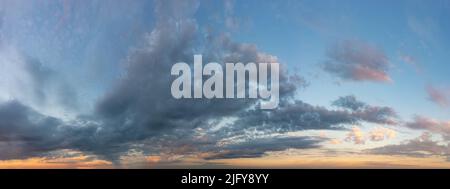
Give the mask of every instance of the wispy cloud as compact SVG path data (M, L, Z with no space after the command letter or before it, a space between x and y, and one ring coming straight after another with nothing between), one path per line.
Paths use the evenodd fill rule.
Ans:
M432 102L433 102L442 107L448 107L450 104L450 91L439 88L437 88L431 85L427 85L426 87L426 91L428 96L428 99Z
M420 137L413 139L407 141L401 144L389 145L381 147L368 150L368 152L376 154L393 155L399 155L419 157L423 157L440 156L444 157L448 160L450 157L450 152L448 144L441 144L437 141L432 140L430 133L424 132Z
M424 130L435 133L440 134L442 134L445 138L450 139L450 121L442 121L431 118L418 115L416 115L412 121L408 122L405 123L405 126L412 129L417 129Z

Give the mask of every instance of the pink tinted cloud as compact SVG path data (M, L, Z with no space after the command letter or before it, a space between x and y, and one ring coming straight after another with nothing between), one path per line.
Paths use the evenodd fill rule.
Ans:
M427 85L426 87L426 91L428 95L428 99L433 102L437 104L442 107L449 107L450 103L449 98L450 95L448 90L440 89L442 88L437 88L431 85Z
M391 82L391 79L388 73L390 66L389 60L382 50L371 44L357 40L347 40L341 42L330 48L327 55L327 59L324 65L323 69L327 72L344 80L357 81Z
M371 69L372 68L357 66L359 67L354 67L352 71L352 76L355 80L362 81L366 80L367 81L374 80L372 81L377 81L386 82L391 81L390 77L384 72L382 71Z
M405 123L405 126L412 129L425 130L430 132L435 133L441 134L444 138L449 139L450 139L450 121L446 121L438 120L424 116L416 115L412 121Z

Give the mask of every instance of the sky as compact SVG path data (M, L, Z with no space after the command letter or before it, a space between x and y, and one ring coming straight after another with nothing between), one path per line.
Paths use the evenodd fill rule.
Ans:
M0 0L0 168L281 168L450 168L450 36L450 0L400 0L396 1L324 0L247 1L141 0L128 1L116 0ZM280 64L280 105L274 110L254 109L257 99L174 99L170 94L170 85L174 78L170 73L171 66L178 62L193 63L194 54L202 54L205 62L275 62Z

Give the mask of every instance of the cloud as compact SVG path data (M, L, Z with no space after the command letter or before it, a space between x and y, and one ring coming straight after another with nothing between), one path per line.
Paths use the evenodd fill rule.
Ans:
M216 130L212 128L216 125L203 122L195 127L183 124L170 128L160 128L153 130L161 134L146 133L134 123L130 125L111 125L108 119L101 119L85 117L81 117L76 121L68 123L55 118L42 115L16 102L6 104L0 113L0 117L8 117L10 122L2 125L4 137L2 135L4 149L16 149L16 154L8 154L0 157L4 159L13 159L47 155L50 152L66 149L77 150L90 154L94 154L110 161L120 161L120 157L126 155L131 149L143 150L145 154L160 153L167 153L173 155L188 155L196 152L201 153L207 152L214 155L203 157L208 159L248 157L255 157L264 155L267 151L278 151L290 148L310 148L317 147L324 139L307 137L285 137L287 136L253 138L261 134L265 135L311 129L340 129L340 125L356 123L364 120L353 117L352 113L345 110L328 110L322 107L317 107L298 101L294 103L282 103L280 108L274 111L265 112L258 109L236 114L239 118L227 127ZM223 116L217 116L209 119L222 120ZM235 143L222 144L227 140L231 140ZM168 117L160 123L171 122ZM32 143L27 141L28 138L34 138ZM21 136L17 138L10 138L6 136ZM245 136L243 141L235 139ZM16 124L15 120L23 120ZM11 145L16 143L21 145L15 146ZM265 144L257 147L256 144ZM35 132L37 128L40 132ZM357 141L361 141L357 136Z
M421 46L422 47L426 49L440 45L440 38L437 36L442 36L442 28L441 28L439 23L429 17L424 17L422 18L409 16L407 21L408 23L409 29L419 37L419 42Z
M338 110L329 109L319 106L314 106L296 99L292 102L282 102L277 109L271 111L267 111L256 109L249 110L238 114L239 119L235 122L233 127L224 129L223 132L228 133L233 131L233 133L246 130L244 129L255 129L260 131L283 132L306 130L333 129L343 129L342 126L347 125L358 124L362 122L366 122L380 124L395 125L397 122L397 115L393 109L389 107L372 106L362 102L357 101L355 97L341 97L336 101L333 104L344 99L353 99L363 106L357 110L348 109Z
M56 139L51 135L56 132L58 124L60 124L57 120L45 117L34 112L17 102L12 102L0 105L0 119L2 120L0 123L0 159L8 159L19 158L36 155L42 152L46 152L57 147L45 144L53 143L51 141Z
M416 59L410 55L400 55L399 57L401 61L402 61L408 64L412 65L416 65L417 63Z
M345 40L331 47L328 52L327 57L328 58L323 65L323 69L327 72L336 76L344 80L356 81L388 82L392 80L388 74L390 64L386 55L380 50L374 46L365 42L356 40Z
M450 149L448 144L441 144L438 142L431 139L431 135L426 132L419 137L415 139L409 140L401 144L391 145L375 148L368 150L367 152L375 154L392 155L402 155L419 157L440 156L446 157L448 160L450 153Z
M204 159L219 159L242 158L247 158L262 157L266 152L275 151L283 151L291 148L300 149L316 148L321 146L317 144L323 140L311 137L271 137L269 138L264 138L243 142L235 144L228 145L220 149L220 151L211 153L210 155L204 157Z
M37 156L42 156L47 154L50 152L63 149L75 149L79 148L78 144L85 142L88 143L87 137L80 138L79 136L94 136L95 129L92 127L72 127L67 125L59 119L43 115L28 107L16 101L12 101L0 104L0 133L0 159L19 159ZM87 135L81 135L82 131Z
M365 138L363 131L359 128L357 127L353 127L350 132L348 132L346 137L345 140L345 141L349 142L353 142L355 144L365 144L366 139Z
M397 118L397 114L393 108L389 107L370 106L364 109L365 110L353 112L353 116L357 117L362 120L373 123L384 124L391 125L395 125L398 123Z
M339 125L344 124L351 124L357 122L357 118L352 117L350 113L346 111L332 110L327 109L324 107L314 106L298 100L294 102L287 102L280 104L278 108L272 111L266 111L257 109L244 112L239 115L240 119L235 123L236 126L232 129L240 130L246 128L251 128L253 127L259 130L272 130L278 132L283 132L312 129L328 129L339 128Z
M388 107L372 106L359 101L354 97L342 97L336 105L343 109L333 109L309 104L294 98L300 88L305 87L305 81L301 76L290 73L281 64L280 77L280 104L278 108L268 111L257 108L259 100L253 99L174 99L170 93L170 84L174 78L169 74L172 65L178 62L193 63L193 54L200 53L204 55L204 62L233 62L278 63L278 57L265 52L261 52L255 44L235 42L227 34L202 33L194 17L199 4L191 1L156 1L154 13L156 18L155 27L144 37L140 46L132 49L125 61L125 71L95 103L95 111L75 116L69 120L49 114L38 107L55 107L50 104L34 105L34 101L28 99L29 95L38 99L47 99L47 91L59 91L58 96L65 96L61 91L70 91L66 89L54 90L52 81L64 80L36 61L21 61L21 67L6 70L17 70L21 80L22 76L29 83L22 88L30 89L31 93L24 94L14 93L9 96L17 97L24 96L15 100L6 100L0 103L0 120L6 120L0 123L0 159L16 159L47 155L51 152L66 150L74 150L116 163L120 163L124 157L140 152L145 156L165 154L179 156L208 153L213 155L203 157L207 159L251 157L259 157L270 151L280 151L292 148L312 148L319 147L324 138L286 136L287 132L295 131L330 129L344 129L344 125L366 122L381 124L393 124L396 117L395 111ZM369 56L380 56L371 49L365 49ZM380 66L368 60L370 70ZM9 58L7 66L18 66L11 63L14 58ZM241 139L233 143L222 143L236 138ZM223 126L219 126L222 121L233 120ZM68 96L61 101L68 101L76 97ZM355 55L359 62L359 55Z
M199 3L194 2L166 1L156 1L155 14L157 21L155 28L147 37L144 47L138 49L130 54L125 75L97 104L96 112L92 115L80 116L69 122L56 117L48 116L49 112L44 109L50 107L54 108L59 103L49 104L45 100L65 96L61 93L49 97L48 92L53 91L53 83L61 80L54 71L45 67L38 61L26 58L16 50L2 45L0 59L1 75L7 76L0 83L2 98L0 102L1 107L0 116L3 120L0 124L1 133L0 159L11 159L43 156L49 152L64 149L79 149L80 151L97 154L108 160L115 161L123 154L127 153L137 143L157 137L162 133L168 133L180 127L188 130L206 124L207 120L236 112L249 107L254 101L242 101L231 103L219 100L210 103L205 100L200 103L190 100L181 102L171 98L168 88L170 84L170 66L176 62L189 60L192 56L197 36L197 24L192 17ZM229 57L245 58L250 61L260 60L268 56L257 51L256 46L233 43L229 41L217 43L228 49ZM76 98L70 97L60 102L70 102ZM294 88L284 91L296 91Z
M275 56L258 51L257 45L233 42L227 35L212 35L207 36L209 44L202 43L204 35L199 35L198 26L192 15L197 7L195 4L177 5L173 7L159 1L156 5L156 14L164 14L159 16L160 20L146 38L146 42L142 48L138 48L129 55L125 74L100 100L96 106L96 112L100 120L109 127L104 127L105 132L114 135L108 140L110 144L136 143L159 137L164 134L171 133L176 130L185 130L208 127L211 122L216 122L226 117L238 116L258 105L258 100L252 99L237 99L232 101L225 99L174 99L170 93L170 84L174 78L169 74L172 64L183 61L192 64L193 53L203 53L204 62L211 60L222 63L229 62L237 62L274 63L278 62ZM292 98L298 88L304 85L303 78L294 74L290 74L282 68L280 75L280 100L285 101ZM171 16L182 14L177 11L182 8L185 16ZM205 49L205 52L195 52L195 49ZM181 138L190 138L188 132ZM123 147L125 152L129 147Z
M448 107L450 104L449 96L450 96L449 92L441 89L435 88L435 87L431 85L427 85L426 90L426 91L428 95L428 99L432 102L433 102L442 107Z
M445 138L450 139L450 121L442 121L434 119L427 117L416 115L412 121L408 122L407 122L403 125L409 128L414 129L424 130L443 135L444 137Z
M68 114L74 112L78 107L78 95L72 86L67 82L65 77L56 71L44 65L40 61L25 54L12 46L0 43L0 68L1 66L0 75L4 76L0 83L0 103L5 101L16 100L46 114L57 116L61 116L61 114Z
M384 141L382 140L392 139L396 137L396 131L393 130L388 128L382 127L377 127L366 133L359 128L357 127L352 127L352 128L347 134L344 140L344 141L348 142L352 142L355 144L365 144L367 140L369 140L373 142Z
M234 0L225 0L224 3L225 11L224 9L225 19L225 24L226 28L232 31L237 31L238 28L239 30L239 21L237 17L235 16L234 15L234 4L235 4Z
M388 128L382 127L376 127L376 128L369 132L368 134L368 138L372 141L382 141L386 139L391 139L395 138L397 134L396 131Z
M366 107L366 104L362 102L357 100L355 96L351 95L347 96L341 97L340 96L337 100L333 101L332 105L335 106L349 109L355 111L360 110Z
M349 96L339 97L338 99L332 102L332 105L346 109L347 109L352 111L351 116L369 122L381 124L394 125L398 124L397 118L397 114L393 108L384 106L372 106L358 100L357 100L355 96L351 95Z
M338 139L331 139L329 142L329 143L334 145L341 144L342 144L342 141Z
M26 135L33 135L34 131L29 128L36 128L35 121L23 122L10 118L15 123L25 129L17 130L8 127L15 124L3 125L5 135L2 149L18 149L16 153L0 158L25 158L29 156L43 155L47 152L64 149L75 149L83 152L96 154L103 158L113 161L117 161L131 150L139 148L138 144L156 140L161 145L168 144L165 135L175 136L189 140L193 139L189 131L196 129L210 126L210 122L220 120L228 116L234 116L258 104L256 99L244 99L232 101L221 99L209 100L205 99L197 100L190 99L176 100L170 96L170 84L173 79L170 74L170 69L173 64L181 61L192 62L195 49L206 49L203 36L198 30L198 26L193 16L198 6L197 2L163 1L155 1L155 9L156 23L154 29L146 36L144 44L130 53L127 60L124 76L117 81L110 90L105 93L96 104L95 112L91 114L78 116L69 122L39 113L41 109L34 110L34 105L26 99L19 98L15 105L4 104L7 106L22 107L2 112L0 116L5 116L5 120L11 114L25 120L32 117L39 117L54 121L42 125L42 130L49 134L36 137L36 144L29 143L25 138L9 138L5 136ZM205 50L205 61L212 60L220 62L265 62L269 63L278 62L276 57L266 53L259 52L256 46L251 44L233 42L227 35L208 36L212 43L214 51L209 52ZM45 86L51 82L60 80L52 76L53 72L41 66L40 62L32 61L22 61L21 56L14 56L24 66L9 70L19 70L29 83L22 88L35 89L32 96L28 92L24 97L36 96L40 100L46 99L45 93L51 90ZM280 81L280 98L285 101L292 97L298 88L304 84L303 79L299 76L288 74L286 70L281 70ZM15 60L7 59L5 65L16 67ZM45 149L39 143L46 143L49 148ZM185 143L202 144L194 140ZM17 141L19 146L13 146L12 140ZM48 103L41 107L52 107ZM15 93L9 96L18 97ZM183 133L175 133L182 129Z
M421 75L422 73L423 75L424 70L423 68L416 59L416 58L410 55L405 54L401 54L400 56L399 54L399 60L411 66L415 69L416 73Z

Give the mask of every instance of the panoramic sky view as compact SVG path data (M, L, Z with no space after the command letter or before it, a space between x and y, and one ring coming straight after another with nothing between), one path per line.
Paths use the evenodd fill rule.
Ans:
M0 168L287 168L450 168L450 1L446 0L369 0L365 1L355 0L212 1L88 0L0 0ZM203 62L264 62L280 64L279 105L276 109L266 110L255 108L256 99L174 99L169 89L174 78L170 73L171 66L178 62L193 63L195 54L203 54Z

